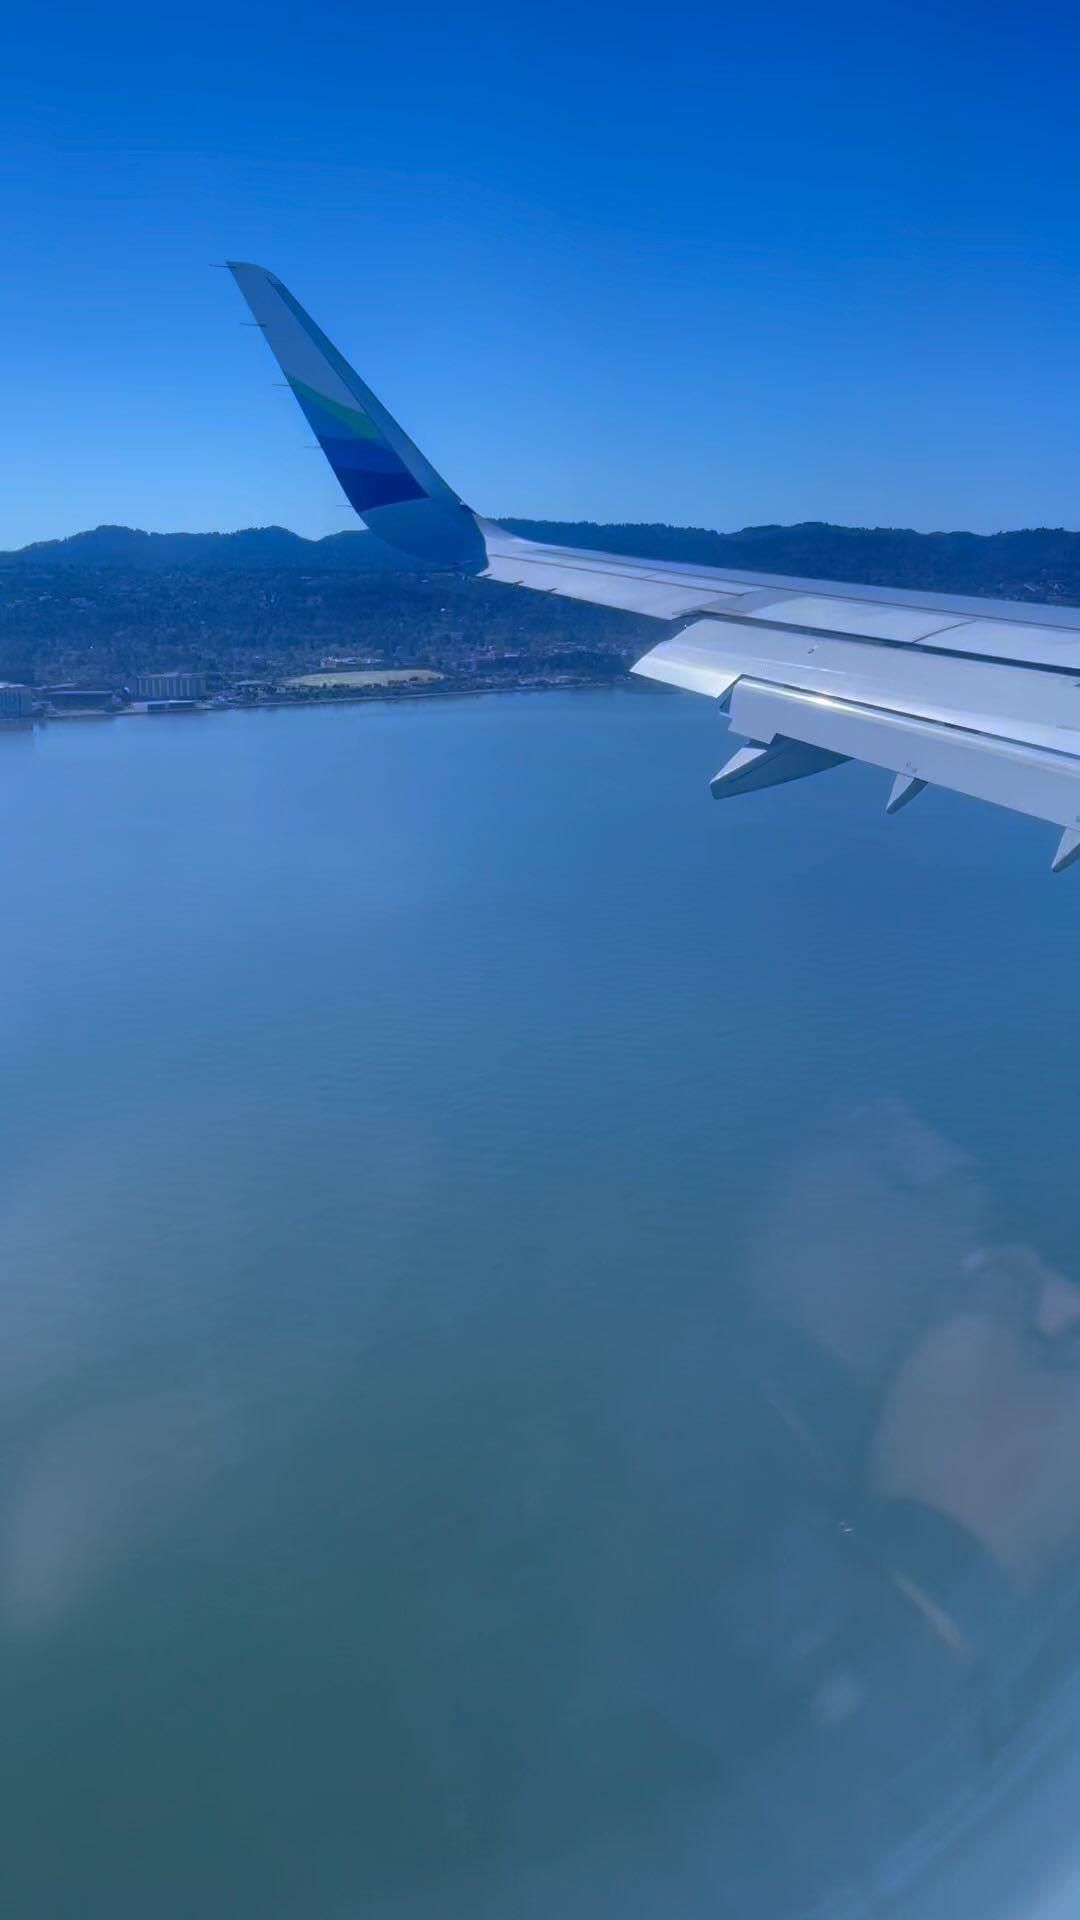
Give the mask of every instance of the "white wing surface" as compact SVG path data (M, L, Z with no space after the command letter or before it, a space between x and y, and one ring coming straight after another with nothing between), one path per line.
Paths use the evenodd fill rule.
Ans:
M279 281L262 268L233 263L232 271L355 510L380 537L427 563L681 625L636 662L635 673L717 699L730 716L732 731L748 740L711 782L717 799L806 776L852 758L894 774L888 806L893 812L928 787L942 786L1052 822L1060 831L1054 871L1080 859L1080 610L662 563L532 542L474 513L460 501Z

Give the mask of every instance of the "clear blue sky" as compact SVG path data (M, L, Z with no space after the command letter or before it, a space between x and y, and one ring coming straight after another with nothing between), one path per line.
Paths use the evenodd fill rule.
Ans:
M814 518L926 528L1080 524L1080 176L1076 100L1080 29L1066 5L686 5L390 5L133 7L20 7L7 23L0 91L4 256L0 333L6 370L0 548L106 521L188 530L280 522L315 535L352 522L306 432L227 276L208 267L228 255L266 263L285 280L469 500L491 513L736 525Z

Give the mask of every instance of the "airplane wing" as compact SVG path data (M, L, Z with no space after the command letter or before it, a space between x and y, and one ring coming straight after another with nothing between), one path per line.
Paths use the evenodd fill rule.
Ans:
M354 509L376 535L425 564L682 624L635 663L635 673L717 699L748 746L739 749L710 783L717 799L808 776L854 758L893 774L887 809L895 812L928 787L942 786L1049 821L1061 830L1052 870L1080 861L1080 610L663 563L547 545L522 538L467 508L275 276L256 266L229 262L234 277Z

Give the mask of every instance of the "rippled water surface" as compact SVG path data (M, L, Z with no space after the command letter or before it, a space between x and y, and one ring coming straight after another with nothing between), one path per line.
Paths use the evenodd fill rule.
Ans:
M1049 878L1055 831L936 794L887 821L887 776L854 769L721 807L708 800L724 729L707 701L619 692L77 724L0 735L4 894L0 1140L0 1772L6 1910L17 1920L318 1920L694 1913L707 1862L717 1731L708 1724L710 1375L732 1291L795 1192L824 1232L861 1201L816 1172L821 1148L882 1102L971 1160L1001 1233L1069 1261L1077 1229L1080 877ZM934 1153L896 1175L914 1186L938 1178Z

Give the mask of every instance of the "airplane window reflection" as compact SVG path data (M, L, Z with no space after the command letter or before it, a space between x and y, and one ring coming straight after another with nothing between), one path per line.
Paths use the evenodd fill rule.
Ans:
M695 1885L677 1892L667 1863L668 1910L738 1915L740 1920L799 1920L822 1913L935 1912L930 1899L960 1838L968 1891L958 1882L941 1912L1030 1913L1031 1871L1011 1907L991 1861L993 1842L1023 1826L1026 1784L1080 1656L1080 1280L1051 1265L1036 1246L994 1240L993 1206L966 1156L902 1111L888 1107L854 1117L845 1138L810 1156L771 1198L746 1247L738 1319L683 1374L680 1392L643 1411L642 1456L662 1452L670 1485L642 1473L650 1520L635 1547L636 1612L625 1658L642 1680L656 1770L673 1779L679 1749L701 1801L693 1842ZM985 1860L971 1838L980 1821L992 1830ZM696 1545L692 1578L679 1562L691 1531ZM611 1789L625 1826L628 1786Z

